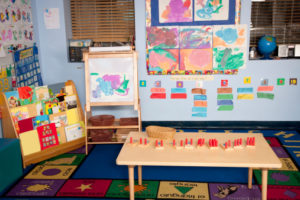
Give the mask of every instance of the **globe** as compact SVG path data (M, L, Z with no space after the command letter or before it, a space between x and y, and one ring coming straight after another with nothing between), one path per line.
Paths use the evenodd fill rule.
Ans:
M276 44L276 38L272 36L266 35L262 37L261 37L258 42L258 50L264 57L261 59L273 59L270 56L274 50L275 50L277 45Z

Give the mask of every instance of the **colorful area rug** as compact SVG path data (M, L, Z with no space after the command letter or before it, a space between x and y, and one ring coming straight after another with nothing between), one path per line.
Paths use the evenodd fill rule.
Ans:
M114 147L110 145L95 145L87 157L83 148L70 152L40 163L35 166L7 191L0 199L70 199L87 199L91 198L108 199L129 199L129 189L127 177L127 168L118 168L115 163L115 160L121 145ZM143 185L135 185L135 197L138 199L196 199L205 200L209 199L214 200L228 199L235 200L256 200L261 199L261 170L254 170L254 177L252 189L248 189L247 182L247 169L240 170L230 170L222 168L204 168L198 171L199 172L183 168L153 168L149 169L143 170ZM298 132L294 131L237 131L225 130L215 131L200 130L202 132L224 132L224 134L234 132L250 132L254 133L258 132L263 133L268 142L283 164L282 168L278 170L270 170L268 174L268 198L273 200L300 199L300 174L299 170L300 162L300 136ZM199 132L199 130L178 130L180 132ZM188 181L186 177L193 177L197 177ZM168 176L163 170L169 171Z

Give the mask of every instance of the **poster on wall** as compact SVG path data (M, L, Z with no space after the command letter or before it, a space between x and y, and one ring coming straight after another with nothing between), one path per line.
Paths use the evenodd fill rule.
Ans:
M17 82L17 87L30 86L42 86L43 84L40 68L38 56L38 47L34 46L23 50L19 50L14 53L15 71Z
M205 0L201 1L191 0L146 0L146 56L147 70L149 75L178 75L237 74L238 69L245 68L246 55L246 36L247 30L245 25L235 25L239 23L240 9L240 0L219 1L213 0Z

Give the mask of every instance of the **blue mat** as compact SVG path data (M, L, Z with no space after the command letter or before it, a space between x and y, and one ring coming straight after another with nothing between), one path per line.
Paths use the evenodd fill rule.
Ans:
M144 166L142 170L143 170L143 180L172 180L187 181L210 182L219 182L242 183L248 183L248 168L231 168L197 167L160 167ZM119 153L122 147L123 146L120 144L109 145L96 145L92 151L84 162L75 173L72 177L77 179L81 178L106 179L128 179L128 168L125 166L120 166L116 165L116 160ZM135 175L137 178L137 170L135 170L136 174Z

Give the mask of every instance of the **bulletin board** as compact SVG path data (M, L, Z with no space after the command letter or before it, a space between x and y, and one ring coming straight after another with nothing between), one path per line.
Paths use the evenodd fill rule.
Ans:
M34 43L33 24L32 20L31 1L29 0L0 0L0 91L11 91L17 87L14 62L13 55L14 51L28 47L32 47Z
M42 86L43 84L39 63L38 56L38 48L36 46L22 50L16 51L14 54L15 69L16 73L17 85L18 87L29 86Z
M162 1L156 0L146 0L146 48L147 58L146 56L147 70L149 75L181 75L210 74L237 74L239 69L245 68L247 47L246 47L247 25L239 25L240 11L240 0L230 0L226 1L208 0L199 1L193 0L166 0Z

